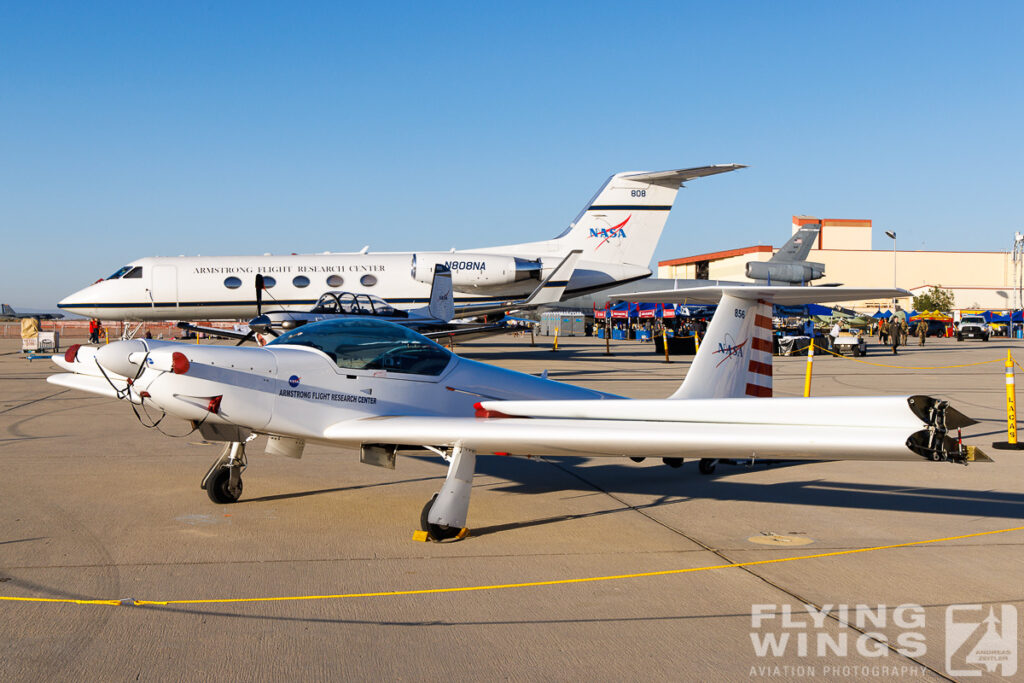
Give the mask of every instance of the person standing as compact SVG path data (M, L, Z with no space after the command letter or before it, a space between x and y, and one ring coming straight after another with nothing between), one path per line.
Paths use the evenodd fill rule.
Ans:
M881 319L879 325L879 342L884 345L886 345L888 341L889 323L886 319Z
M837 339L841 331L839 323L835 322L831 329L829 334L830 340L830 348L834 348Z
M98 343L99 339L99 321L94 318L89 320L89 343Z
M919 346L924 346L927 334L928 326L926 321L922 319L919 322L916 327L916 333L919 338Z

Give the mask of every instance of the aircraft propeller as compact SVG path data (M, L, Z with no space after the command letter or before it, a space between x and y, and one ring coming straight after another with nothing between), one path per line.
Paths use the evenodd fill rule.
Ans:
M265 287L263 275L258 273L255 277L255 294L256 300L257 316L249 321L250 331L241 339L235 345L239 346L250 340L254 339L257 334L269 334L277 338L278 334L273 328L269 317L262 314L262 307L263 291Z

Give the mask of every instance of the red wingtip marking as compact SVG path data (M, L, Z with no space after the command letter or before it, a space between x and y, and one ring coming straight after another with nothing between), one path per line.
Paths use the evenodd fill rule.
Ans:
M208 403L207 410L211 413L217 413L219 410L223 396L221 395L211 397Z

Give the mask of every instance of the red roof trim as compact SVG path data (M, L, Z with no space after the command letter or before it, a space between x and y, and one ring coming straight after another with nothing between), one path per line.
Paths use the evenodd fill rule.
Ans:
M658 266L671 266L682 265L707 260L714 260L727 258L754 253L770 253L774 251L773 247L768 245L755 246L709 253L665 261L659 261Z

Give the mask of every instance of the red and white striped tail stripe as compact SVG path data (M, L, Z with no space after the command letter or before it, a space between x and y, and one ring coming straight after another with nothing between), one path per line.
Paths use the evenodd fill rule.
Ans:
M772 397L772 305L760 299L755 309L754 330L748 364L746 395L756 397Z

